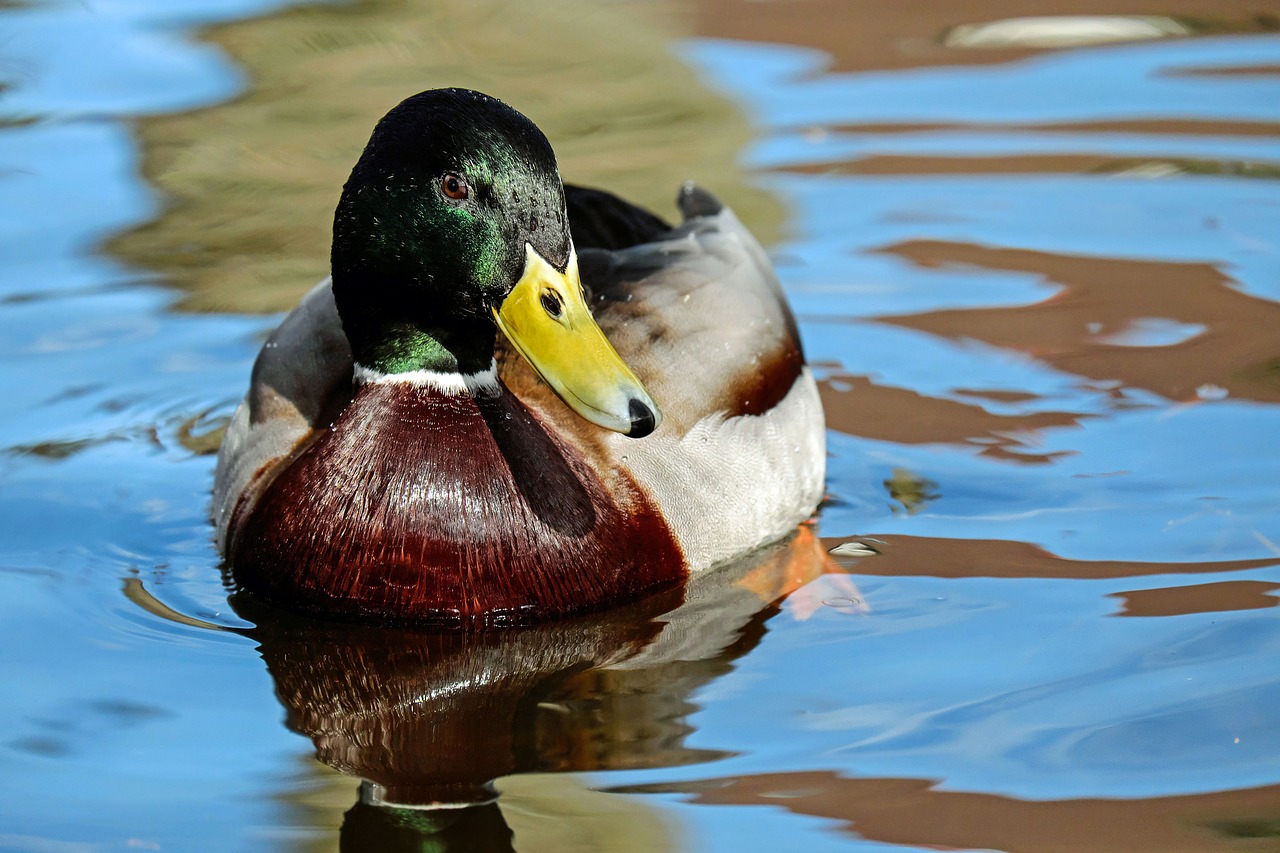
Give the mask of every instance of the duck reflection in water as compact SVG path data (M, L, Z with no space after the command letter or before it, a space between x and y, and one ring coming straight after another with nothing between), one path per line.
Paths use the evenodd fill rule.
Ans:
M239 615L258 625L248 633L257 640L292 729L312 739L321 762L363 780L360 801L346 814L341 837L343 850L417 849L429 837L434 849L511 850L512 837L498 804L492 780L509 774L665 767L714 760L726 753L686 747L693 692L731 670L734 661L757 645L788 594L824 573L839 572L807 525L788 541L630 605L543 626L472 633L438 633L314 621L272 608L247 594L232 598Z

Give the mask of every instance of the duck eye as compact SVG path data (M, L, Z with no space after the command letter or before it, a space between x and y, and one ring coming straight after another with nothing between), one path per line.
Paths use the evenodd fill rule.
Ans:
M559 318L562 312L562 303L559 294L552 290L544 290L541 294L540 300L542 305L547 314L554 319Z
M451 199L458 200L468 199L469 189L465 179L455 174L450 173L443 176L441 180L441 189L445 196Z

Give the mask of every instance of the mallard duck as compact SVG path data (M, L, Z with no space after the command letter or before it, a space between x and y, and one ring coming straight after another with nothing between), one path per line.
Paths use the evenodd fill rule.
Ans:
M420 92L393 108L377 125L342 192L335 214L330 277L313 289L270 336L256 360L247 397L232 416L219 454L212 508L219 546L234 584L290 609L341 618L462 628L527 624L636 598L784 538L811 515L823 492L825 453L822 409L791 313L765 253L729 209L692 184L678 192L683 222L676 227L606 192L563 185L550 143L530 120L497 99L465 89Z

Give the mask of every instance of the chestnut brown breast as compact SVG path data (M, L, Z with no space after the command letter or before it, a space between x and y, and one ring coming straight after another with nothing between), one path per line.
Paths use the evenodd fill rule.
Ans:
M240 524L228 554L236 583L283 606L319 614L396 623L410 622L449 627L482 627L532 623L633 598L646 591L678 582L687 575L684 558L667 525L640 489L620 471L609 489L585 460L509 393L473 398L405 384L362 385L336 421L274 478Z

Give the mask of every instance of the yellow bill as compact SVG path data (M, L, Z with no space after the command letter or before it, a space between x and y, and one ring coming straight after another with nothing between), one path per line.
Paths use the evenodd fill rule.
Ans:
M536 371L574 411L592 423L636 438L650 434L661 422L661 414L643 386L607 340L586 305L580 284L576 255L571 255L565 274L558 271L526 243L526 260L522 277L494 314L500 329Z

